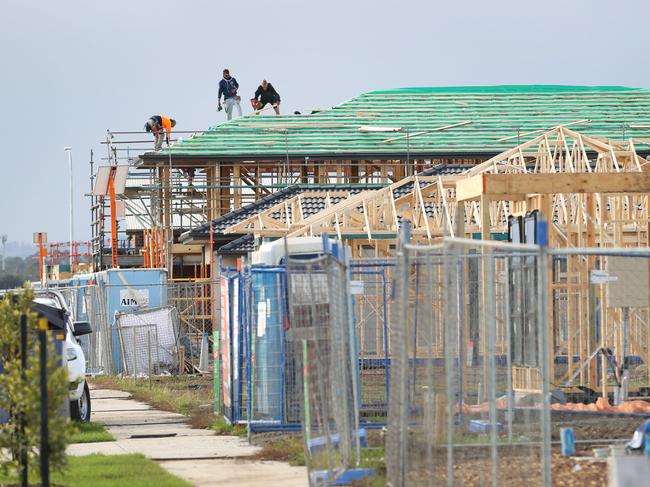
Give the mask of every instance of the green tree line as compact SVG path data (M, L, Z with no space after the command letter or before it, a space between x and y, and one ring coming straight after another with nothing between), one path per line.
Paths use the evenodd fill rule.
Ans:
M38 259L34 256L25 258L17 257L6 257L4 261L4 271L0 261L0 289L11 289L19 287L26 281L35 281L39 280Z

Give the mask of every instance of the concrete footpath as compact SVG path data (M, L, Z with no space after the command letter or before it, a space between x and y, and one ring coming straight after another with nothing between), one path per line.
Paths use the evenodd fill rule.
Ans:
M69 445L68 451L69 455L83 455L99 453L110 455L134 453L140 453L157 462L167 470L197 486L256 486L301 487L308 486L306 468L294 467L282 462L253 460L251 456L259 452L259 448L248 445L246 441L234 436L217 436L209 430L192 429L187 425L185 416L155 409L144 403L132 399L129 393L113 390L93 389L91 393L92 403L92 421L103 424L117 441Z

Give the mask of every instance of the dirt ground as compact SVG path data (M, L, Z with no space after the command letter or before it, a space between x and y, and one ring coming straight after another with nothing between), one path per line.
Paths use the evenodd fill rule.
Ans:
M554 452L552 459L552 478L554 486L601 486L607 484L607 463L603 461L594 462L586 460L581 460L561 456L559 452ZM528 457L504 456L499 461L499 486L506 486L541 485L541 475L538 469L530 463ZM455 476L459 485L490 485L491 464L486 460L458 463L454 466Z
M553 485L562 487L585 486L603 486L607 484L607 462L603 461L594 462L561 456L558 452L554 452L552 462L552 473Z
M593 455L592 448L610 445L613 440L628 440L644 418L607 415L574 414L554 412L552 416L552 441L557 442L560 438L560 427L572 426L575 433L577 453L576 458L567 458L560 455L558 446L554 445L552 464L553 486L607 485L607 462L586 459ZM137 385L124 379L115 384L115 379L107 379L101 386L121 386L148 402L156 404L163 409L179 411L189 416L194 427L205 428L214 418L209 407L211 400L211 384L209 378L188 377L181 380L164 378L154 382L152 391L148 386L148 381L138 381ZM498 471L501 485L516 486L539 483L541 479L538 450L518 445L505 445L501 443L498 448L499 454ZM454 452L454 475L459 485L489 485L491 478L490 448L473 449L466 445L460 445ZM263 447L258 459L285 461L295 465L304 465L303 441L300 432L282 432L278 433L257 433L253 435L253 444ZM358 485L373 486L384 485L385 470L383 449L385 437L379 430L369 430L369 446L381 452L380 465L375 465L380 475L371 481ZM442 463L418 472L418 468L412 469L409 474L415 485L423 482L433 473L438 480L446 478L445 454L441 451L439 457ZM529 431L522 436L535 441L535 431L539 432L538 417L530 415L515 422L515 433L519 427ZM415 457L424 455L421 449L416 448Z
M553 412L551 416L553 425L552 434L552 441L560 441L560 427L573 427L576 440L591 440L595 442L616 439L625 439L629 440L638 426L643 422L644 418L640 417L629 417L613 415L597 414L565 414Z
M552 460L552 485L562 487L595 486L602 486L607 485L607 463L603 461L592 461L585 459L562 457L559 452L554 450ZM499 473L499 486L518 487L528 485L541 485L541 474L535 463L531 463L529 457L516 455L502 455L498 463ZM474 486L491 486L491 464L489 459L457 458L454 467L455 485ZM432 476L438 485L445 485L447 476L445 465L437 465L432 469L420 471L416 468L411 468L408 474L409 485L429 485ZM386 485L385 470L380 468L378 476L369 478L355 483L355 487L377 487Z

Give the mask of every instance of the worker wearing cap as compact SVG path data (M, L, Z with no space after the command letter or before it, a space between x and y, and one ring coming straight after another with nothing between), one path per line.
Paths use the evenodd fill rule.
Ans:
M161 150L164 136L165 136L168 147L170 144L171 129L176 125L176 121L163 115L154 115L149 118L145 124L145 131L153 133L155 140L154 150L157 151Z
M254 98L254 108L259 111L263 109L268 104L272 105L275 111L276 115L280 115L279 106L281 101L280 96L274 88L271 83L267 82L267 80L262 80L255 93Z
M221 99L223 94L224 106L228 120L232 120L232 113L233 107L237 106L238 116L242 116L242 113L240 103L241 97L236 94L239 87L237 80L233 77L231 77L228 69L223 69L223 79L219 81L218 102L218 110L222 110Z

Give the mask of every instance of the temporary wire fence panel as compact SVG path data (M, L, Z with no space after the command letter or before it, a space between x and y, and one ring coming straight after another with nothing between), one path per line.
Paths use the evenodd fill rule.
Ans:
M86 321L91 325L92 333L81 337L79 341L86 359L86 371L91 374L104 373L113 374L112 346L110 321L107 316L106 297L104 290L97 284L74 285L74 281L72 286L64 289L64 295L74 321Z
M253 266L244 268L241 272L224 271L220 277L221 297L221 379L222 411L226 419L232 422L247 422L253 431L299 429L301 423L299 362L295 362L295 353L286 336L287 317L285 267Z
M246 402L242 394L242 387L246 383L241 379L246 377L245 368L242 368L241 352L242 348L242 334L245 330L242 319L242 296L244 275L238 272L225 270L219 277L219 288L220 298L218 323L220 332L219 336L220 368L219 372L220 378L220 392L219 402L221 406L221 412L228 421L235 423L247 415L244 406Z
M207 336L212 341L212 321L216 316L212 310L213 302L210 297L212 288L216 288L210 279L200 279L196 280L177 280L168 284L168 301L178 310L179 322L179 346L183 347L183 356L188 365L190 372L200 371L201 366L200 362L202 345Z
M388 407L389 373L390 362L389 341L392 272L395 265L395 260L356 259L350 262L350 280L349 289L352 301L360 370L361 420L362 424L385 424Z
M74 319L80 321L88 320L94 333L81 338L80 342L86 356L88 372L94 374L117 374L122 372L123 362L118 330L115 319L116 315L125 312L133 312L154 309L167 302L167 286L166 281L159 284L144 284L127 282L111 283L110 279L122 278L137 281L141 276L137 273L131 272L124 275L120 273L98 273L90 275L83 285L72 286L66 290ZM164 277L164 271L158 271L152 275L161 281ZM145 274L144 278L153 277Z
M88 371L92 373L102 373L110 374L114 373L112 347L112 336L111 321L108 320L105 294L99 286L95 285L85 287L84 298L87 317L93 331L90 335L86 345L88 345L86 357L89 366Z
M545 303L546 287L538 247L475 243L465 240L446 239L444 243L429 248L402 244L395 273L395 299L391 331L391 376L388 427L386 445L387 481L392 487L424 485L550 485L550 438L547 375L539 374L538 381L539 391L516 394L513 389L513 343L521 344L522 353L541 371L548 368ZM513 273L520 272L523 265L531 267L526 283L535 293L529 304L523 301L529 296L513 288ZM522 319L513 327L517 317Z
M260 266L245 267L242 271L222 268L219 280L220 294L218 320L220 324L220 398L223 416L230 422L250 421L252 430L272 430L299 429L301 425L302 349L296 349L290 333L287 305L285 266ZM358 350L360 377L361 422L365 425L386 424L389 361L388 344L389 315L391 296L391 272L395 262L362 260L352 262L349 269L349 294L352 305L352 321L355 325L357 336L355 346ZM247 412L251 405L252 406L250 419ZM255 390L250 402L248 397Z
M118 330L125 374L131 375L146 374L177 373L179 364L177 353L178 347L178 311L173 307L165 307L161 308L123 313L116 315L116 325Z
M88 311L86 308L86 301L85 297L87 290L87 285L76 284L73 279L63 287L57 287L57 291L61 293L64 298L69 311L74 322L81 321L88 321L92 325L88 316ZM93 333L78 338L79 344L83 350L86 361L86 370L90 367L91 360L90 356L92 352L91 341Z
M284 269L274 268L254 268L250 269L250 296L249 313L251 329L250 342L251 369L249 374L251 391L250 401L251 413L251 422L273 424L298 424L300 420L299 411L295 406L298 400L298 390L296 386L295 372L291 356L292 350L287 351L285 333L286 318L285 285Z
M250 344L251 336L251 323L253 310L252 303L252 278L249 268L247 271L239 274L232 278L231 342L232 358L231 368L232 372L232 383L233 409L237 412L236 420L248 419L250 407L249 400L251 392L250 380L252 367L252 357Z
M560 427L572 427L577 441L595 444L603 439L628 439L640 421L639 415L650 413L650 403L640 400L650 395L649 363L650 356L650 252L646 249L621 248L597 249L554 249L549 251L548 264L552 284L549 292L553 331L551 345L553 358L551 376L553 387L560 389L556 403L552 405L553 435L558 438Z
M295 359L295 370L301 363L302 377L303 432L306 446L307 461L310 477L310 485L330 485L343 477L359 458L359 446L360 442L358 414L357 359L354 349L354 332L351 323L351 311L349 307L348 276L346 266L331 254L314 259L289 259L287 265L287 284L290 312L288 340L292 345Z
M149 324L132 324L129 326L122 326L118 325L118 331L123 363L123 375L146 376L156 374L156 364L160 363L160 358L158 342L159 339L156 326Z

